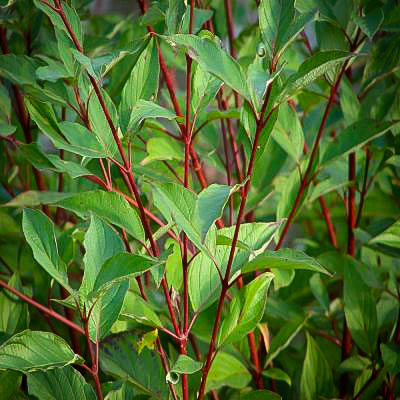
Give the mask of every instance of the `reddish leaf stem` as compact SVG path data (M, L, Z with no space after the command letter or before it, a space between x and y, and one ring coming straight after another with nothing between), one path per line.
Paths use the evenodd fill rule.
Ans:
M0 286L11 292L15 295L20 298L24 301L33 306L47 315L63 323L83 335L85 335L84 330L78 325L59 314L53 310L42 305L37 302L31 298L25 295L16 289L11 287L6 283L0 279Z
M365 200L368 189L368 175L370 163L372 155L371 152L367 146L366 149L366 155L365 166L363 184L361 193L359 206L355 226L357 227L359 224L361 220L363 207L364 207Z
M30 125L30 118L25 107L22 94L18 86L14 84L11 85L15 97L16 105L16 113L22 127L26 143L30 144L33 140L32 132ZM32 166L32 168L36 183L39 191L46 191L46 186L42 175L39 170ZM0 27L0 43L3 54L9 54L9 49L8 45L6 29ZM51 217L50 211L48 205L43 205L42 208L43 212L49 217Z
M336 248L338 248L337 239L335 230L329 210L327 206L325 198L322 196L318 198L323 213L326 224L327 224L328 232L332 245Z
M96 393L99 400L103 400L103 394L102 396L101 386L98 374L98 353L94 354L92 343L90 339L89 326L89 320L86 315L82 315L82 319L84 323L85 334L87 345L89 352L91 360L91 365L90 372L93 378L95 385ZM98 352L98 347L96 344L97 352Z
M271 111L265 121L264 120L271 92L271 84L268 88L265 100L261 110L260 117L257 122L257 126L251 156L249 163L247 175L248 179L242 192L242 200L240 206L238 217L236 225L227 267L224 279L222 283L221 295L220 296L214 325L209 349L206 362L203 368L203 373L198 396L198 400L203 399L205 392L206 382L211 366L216 344L216 340L223 309L224 302L229 286L229 280L235 254L241 223L243 219L247 199L250 187L257 149L259 141L263 128L268 121L271 114Z
M294 204L281 234L278 242L274 250L280 249L291 225L293 221L300 204L305 191L310 183L309 176L312 170L315 159L318 152L320 142L325 129L328 117L341 81L345 72L348 63L345 62L334 85L332 86L328 102L326 106L322 120L311 154L307 167L302 179L299 190L296 197Z

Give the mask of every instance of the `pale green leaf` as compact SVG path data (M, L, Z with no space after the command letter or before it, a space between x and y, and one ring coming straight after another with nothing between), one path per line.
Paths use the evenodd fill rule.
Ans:
M27 374L28 390L30 395L36 396L39 400L69 400L73 399L86 400L96 400L97 398L92 386L86 382L82 375L77 370L70 366L55 369L44 372L40 371Z
M20 85L36 85L36 69L37 65L33 59L27 56L11 54L2 54L0 57L0 76L10 80L12 83Z
M145 240L144 230L137 212L124 200L122 196L116 193L101 191L88 191L69 196L61 201L56 202L57 206L72 211L82 218L87 218L92 213L125 230L135 238L141 241Z
M26 330L13 336L0 346L0 369L9 369L26 373L40 370L43 371L54 368L59 368L74 363L81 364L85 361L81 357L73 352L64 339L52 333Z
M398 124L397 122L383 121L379 122L374 120L363 119L354 123L342 131L338 137L330 142L326 147L321 158L321 164L326 164L334 160L339 157L343 157L349 153L354 151L370 141L384 134L389 130L393 128Z
M75 292L70 286L68 282L67 267L59 255L54 225L50 219L40 211L29 209L25 209L23 213L23 219L22 224L25 237L28 243L32 249L35 260L42 266L44 270L70 293Z
M145 347L139 355L137 348L139 339L137 334L130 332L126 332L120 335L115 335L100 344L101 354L100 361L101 369L108 375L126 380L131 385L141 393L146 394L158 400L165 400L168 396L169 389L165 380L165 374L159 356L156 351L152 351Z
M128 123L127 130L133 134L137 132L140 128L141 124L147 119L161 118L169 120L173 120L176 118L176 114L173 112L153 102L144 100L138 100L133 108L132 108Z
M89 228L88 229L83 243L85 248L84 262L85 268L81 286L79 290L82 295L87 296L94 287L95 283L104 263L115 255L124 251L125 247L121 239L116 231L98 217L91 215Z
M225 83L245 98L249 100L249 92L247 87L245 75L239 64L213 40L209 39L209 34L203 38L193 35L176 34L162 37L173 46L185 47L192 58L206 71L214 75Z
M242 389L251 381L251 375L247 369L238 359L227 353L222 352L218 352L215 357L212 365L210 369L206 385L206 391L219 388L225 386L231 387L237 389Z
M193 374L198 371L202 368L203 363L198 361L193 360L192 358L186 355L181 354L171 368L166 378L167 382L169 382L173 384L177 384L179 380L179 376L182 374Z
M286 269L290 270L295 269L303 269L322 273L330 275L329 271L314 258L310 257L300 250L290 249L281 249L276 251L271 250L267 250L250 261L242 268L242 273L250 272L259 269L271 268L280 269Z
M307 349L301 378L300 393L300 398L307 400L314 400L322 396L331 398L333 394L334 383L331 368L327 360L321 350L315 342L311 335L307 333Z
M230 304L228 314L222 322L217 341L217 345L219 346L240 341L249 333L253 331L263 316L267 299L267 292L270 284L274 276L272 273L266 272L257 277L243 288L235 296Z
M283 325L280 329L272 338L268 352L266 360L264 365L266 366L281 352L290 345L291 342L304 326L307 321L308 316L304 317L303 316L294 319L287 323Z
M280 97L281 101L282 101L294 95L299 90L305 87L320 76L324 74L339 64L344 62L349 58L354 56L354 54L343 51L335 50L330 51L323 51L316 53L304 61L297 72L289 76L282 93Z
M268 368L267 370L263 371L263 375L269 378L286 382L290 387L291 385L291 379L289 375L285 372L282 370L278 368Z
M353 265L352 259L348 256L347 263L343 268L344 280L343 298L344 304L344 310L347 324L351 333L353 339L358 346L366 353L370 355L374 353L377 344L378 334L378 327L376 301L369 287L364 282L360 274Z

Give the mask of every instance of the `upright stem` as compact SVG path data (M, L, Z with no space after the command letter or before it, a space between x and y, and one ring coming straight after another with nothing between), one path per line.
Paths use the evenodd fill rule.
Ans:
M95 384L96 393L99 400L103 400L103 394L102 396L101 386L98 374L98 353L94 354L92 343L90 339L89 328L89 321L86 315L83 316L85 330L85 334L87 345L89 352L91 360L91 366L90 370Z
M19 121L22 127L26 143L32 143L33 139L32 133L30 125L30 118L24 104L23 96L18 86L14 84L11 85L15 97L16 105L16 113ZM42 175L39 170L32 166L32 168L36 183L39 191L46 191L46 187L45 182ZM9 54L9 52L6 29L0 27L0 43L3 54ZM49 217L51 217L50 211L48 205L42 205L42 209L45 214Z
M267 92L257 125L252 151L247 174L248 179L242 192L242 200L241 202L230 253L226 272L222 284L222 288L218 306L209 349L206 362L203 368L203 373L198 396L198 400L203 399L205 392L206 382L211 366L215 349L217 335L222 314L225 297L229 288L229 280L235 254L241 223L243 219L247 199L250 187L257 149L259 141L263 128L268 121L271 114L270 112L265 122L264 120L271 92L271 84L268 88Z
M369 167L372 155L371 152L367 146L366 149L366 157L364 175L363 184L361 192L360 200L356 222L355 226L357 227L361 221L362 213L368 189L368 177Z
M338 248L336 234L335 230L329 210L327 206L325 198L322 195L320 198L319 196L319 201L324 217L326 223L328 228L328 232L332 245L336 248Z
M186 128L184 136L185 150L184 188L189 188L189 165L191 142L191 122L190 118L191 110L191 82L192 60L190 56L186 53L186 62L187 66L186 77L186 109L185 128ZM187 235L184 232L183 237L183 257L182 261L183 273L183 293L184 311L183 334L180 345L180 354L187 354L187 338L189 327L189 302L188 279L188 246L189 244ZM182 374L182 384L183 400L189 400L189 395L188 378L187 374ZM193 28L195 1L191 0L190 5L189 34L192 34Z
M356 222L356 206L355 201L356 189L355 185L356 173L356 155L353 151L348 158L348 177L350 184L348 191L347 208L347 221L348 233L347 254L353 257L355 256L355 241L354 230ZM343 327L342 350L342 361L346 360L350 355L352 344L350 331L347 325L346 319L344 319ZM343 399L346 397L348 381L348 374L345 373L341 375L340 384L340 395Z
M341 81L343 77L348 63L346 61L343 66L335 83L331 89L329 99L325 109L323 117L321 123L311 154L309 161L298 191L295 201L288 218L285 224L275 249L276 250L280 249L291 225L294 219L296 213L300 205L303 196L305 191L310 183L309 176L313 167L314 162L317 154L320 142L325 129L328 117Z

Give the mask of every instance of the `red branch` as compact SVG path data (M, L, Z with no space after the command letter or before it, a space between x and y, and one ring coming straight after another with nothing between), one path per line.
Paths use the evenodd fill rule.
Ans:
M18 86L14 84L11 85L15 97L16 103L16 113L22 127L26 143L32 143L33 138L31 129L30 124L30 118L25 107L22 94ZM39 170L32 166L32 168L36 183L39 191L46 191L46 186L42 175ZM3 54L9 54L9 51L7 39L6 29L0 27L0 41L1 47ZM50 211L48 205L43 205L42 208L43 212L49 217L51 217Z
M211 367L216 344L216 340L223 309L225 298L229 288L229 280L232 267L241 224L245 212L245 208L250 187L257 149L259 141L263 129L270 117L271 111L265 121L264 120L271 92L271 84L268 88L265 100L261 110L260 117L257 122L257 126L251 156L249 163L247 175L248 179L242 192L242 200L240 206L238 217L236 225L226 272L222 284L222 288L218 306L209 349L206 362L204 368L198 396L198 400L200 400L204 397L207 378Z
M0 281L0 286L1 286L23 300L24 301L33 306L47 315L63 323L83 335L85 335L84 330L79 326L53 310L42 305L36 302L36 301L20 292L14 288L10 287L8 284L1 280Z
M309 176L312 170L315 159L318 152L320 142L326 126L327 120L329 114L334 101L335 96L337 92L341 81L345 72L348 62L345 62L335 83L331 89L329 98L322 120L311 154L309 161L298 191L294 204L287 220L275 249L276 250L280 249L296 214L301 202L303 195L310 183Z

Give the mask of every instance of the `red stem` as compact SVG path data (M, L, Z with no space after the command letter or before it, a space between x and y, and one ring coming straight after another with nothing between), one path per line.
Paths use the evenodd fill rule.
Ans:
M30 125L30 118L25 107L22 94L20 90L17 85L13 84L11 86L14 93L15 98L16 102L16 113L22 127L26 143L32 143L33 139L32 133ZM46 191L46 186L42 175L39 170L32 166L32 168L36 183L39 191ZM2 50L3 54L9 54L9 50L7 38L6 29L0 27L0 43ZM48 205L42 205L42 209L45 214L49 217L51 217L50 211Z
M280 249L291 225L294 219L296 213L299 207L304 193L310 183L309 178L318 150L320 142L326 126L327 120L329 114L334 101L335 96L346 69L348 63L345 62L337 79L330 92L330 95L322 120L312 151L311 155L298 192L294 204L281 234L278 242L274 250Z
M33 306L47 315L54 318L83 335L85 335L84 330L79 326L53 310L42 305L36 302L36 301L20 292L14 288L10 287L8 284L1 280L0 281L0 286L1 286L20 298L24 301Z
M355 201L356 189L355 185L356 173L356 154L354 152L349 155L348 162L349 169L348 176L351 185L348 190L347 209L348 240L347 247L347 253L354 258L355 255L355 240L354 231L356 219L355 217L356 213ZM346 360L350 355L352 344L350 331L347 325L346 319L344 319L342 346L342 361ZM348 374L342 374L340 381L340 393L341 397L345 396L347 392L348 378Z
M334 226L332 222L331 216L324 197L322 196L318 198L320 199L319 200L324 217L325 220L327 225L329 235L332 245L336 248L338 248L336 234Z
M250 187L258 144L263 128L268 121L271 114L270 112L265 122L264 121L265 116L271 92L271 84L268 88L265 100L261 111L259 120L257 122L257 127L247 174L248 179L242 192L242 199L239 211L238 218L236 225L226 272L222 284L222 288L217 310L215 323L214 324L211 341L205 365L203 369L203 373L198 396L198 400L200 400L204 397L207 378L211 367L214 351L215 351L216 339L222 314L224 302L229 286L229 280L234 258L237 243L241 224L245 211L246 203Z
M361 221L362 213L366 196L368 189L368 177L369 167L372 155L371 152L367 146L366 149L366 158L364 176L362 189L360 199L359 207L355 225L357 227Z
M101 386L98 374L98 353L94 353L92 344L90 339L89 328L89 321L86 315L84 315L83 318L85 331L85 335L87 344L87 348L88 348L91 360L91 366L90 371L92 375L95 385L96 393L99 400L103 400L103 394L102 396ZM97 350L98 352L98 347Z

